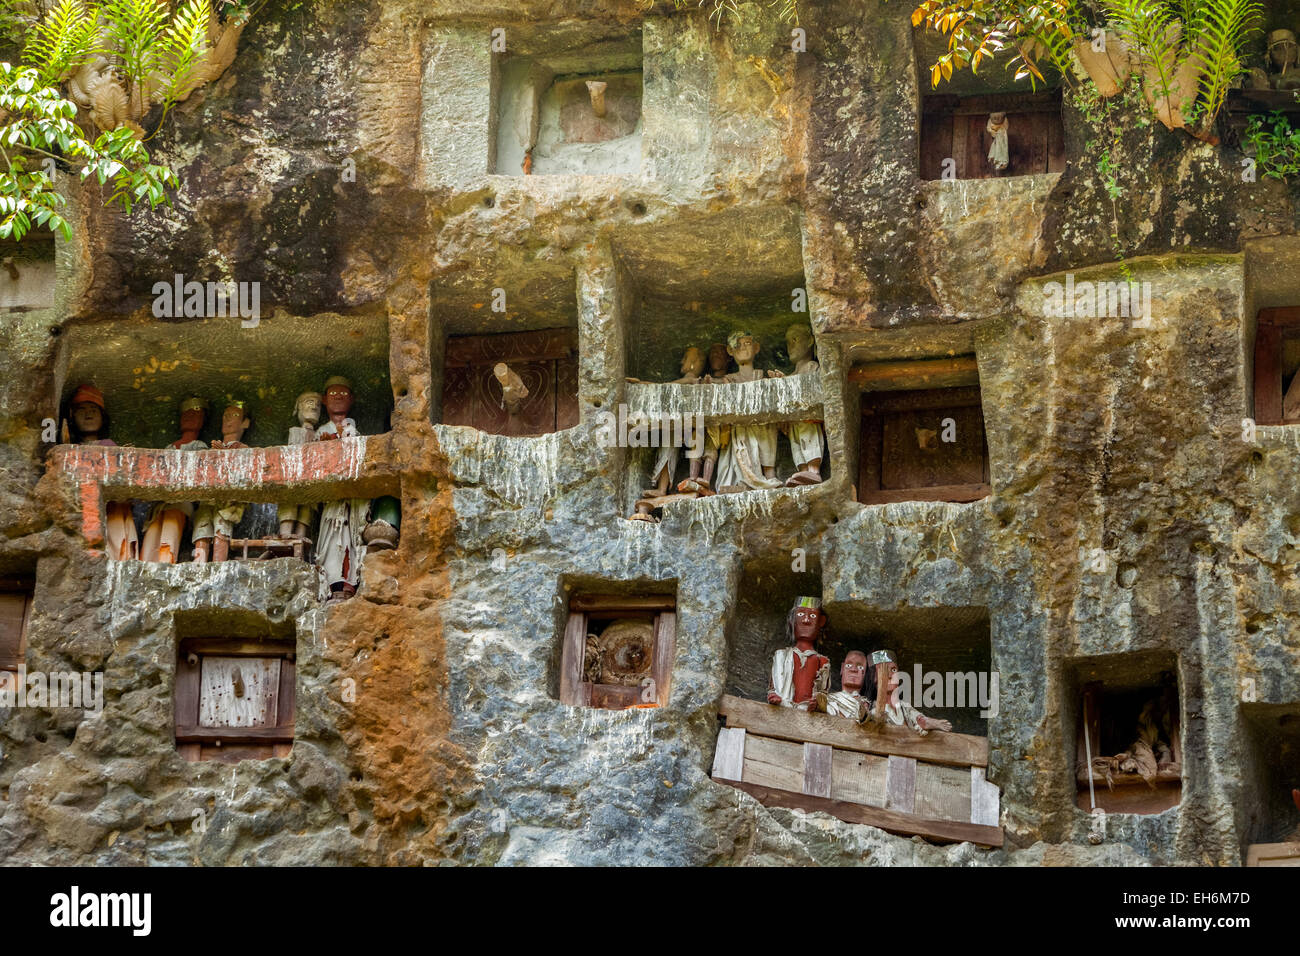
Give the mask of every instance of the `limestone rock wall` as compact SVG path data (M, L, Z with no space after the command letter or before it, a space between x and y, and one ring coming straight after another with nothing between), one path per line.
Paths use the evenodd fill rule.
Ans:
M806 53L762 4L723 30L669 3L379 1L270 10L245 32L235 67L167 124L156 146L183 180L173 206L124 221L87 188L75 195L76 240L59 246L56 308L0 315L0 574L35 575L27 667L104 672L103 713L33 707L0 712L0 858L12 863L771 864L775 863L989 865L1236 863L1276 815L1259 779L1277 726L1300 711L1300 504L1294 427L1261 427L1247 441L1255 309L1292 303L1293 197L1280 183L1238 183L1239 156L1129 122L1115 147L1126 198L1113 204L1101 189L1089 114L1066 97L1066 172L968 183L918 180L920 79L906 5L871 1L805 4ZM284 358L317 316L384 316L392 413L355 472L221 480L271 502L389 492L403 502L400 548L367 558L357 598L322 606L316 570L291 560L177 567L111 564L87 524L86 491L41 432L61 401L66 367L122 372L131 355L67 353L150 324L151 285L174 275L261 282L269 351ZM709 779L722 693L755 693L794 594L822 594L838 641L865 640L882 621L983 621L1002 702L988 724L991 780L1001 788L1006 847L936 846L817 816L802 821ZM811 319L822 369L815 381L764 385L755 408L709 409L741 422L765 410L825 418L830 477L820 486L670 504L655 526L625 520L646 477L642 457L600 442L598 414L624 404L678 402L668 386L626 385L641 336L655 336L670 370L712 313L760 323L769 368L782 323ZM848 374L862 361L976 355L989 445L992 496L974 503L857 503L860 397ZM492 30L503 30L508 55L575 58L588 46L640 37L643 105L639 172L620 176L529 176L492 168L500 71ZM1185 756L1181 805L1159 815L1112 814L1103 845L1088 844L1089 815L1075 806L1074 755L1081 667L1127 653L1173 661L1181 694ZM176 642L196 628L233 635L288 634L297 642L299 713L290 757L233 764L182 762L171 739ZM514 439L441 424L445 336L559 327L578 331L580 425L548 436ZM679 625L671 699L664 708L613 713L558 703L560 645L569 594L640 587L675 592ZM1046 285L1076 280L1151 282L1153 321L1045 315ZM194 488L155 470L118 488L178 501ZM210 337L232 379L243 368L239 334ZM347 370L352 355L344 334L318 361ZM790 314L792 289L808 290L810 313ZM179 397L160 387L145 397L169 408ZM496 288L506 291L504 315L487 307Z

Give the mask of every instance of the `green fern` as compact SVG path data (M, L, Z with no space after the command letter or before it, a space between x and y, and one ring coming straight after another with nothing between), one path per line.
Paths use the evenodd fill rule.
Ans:
M31 28L24 51L24 60L36 68L43 83L52 84L64 80L97 54L100 40L96 16L81 0L61 0L58 6Z
M1191 20L1188 45L1189 55L1200 72L1200 104L1208 123L1217 115L1234 80L1245 71L1240 57L1245 40L1258 29L1263 10L1260 4L1251 0L1201 0Z
M177 11L173 19L164 32L160 41L164 70L170 77L158 96L164 104L170 104L183 97L189 91L197 64L206 47L209 26L213 14L208 0L188 0Z
M170 15L168 6L155 0L104 0L101 8L105 32L109 45L107 52L119 58L122 71L132 88L145 87L163 66L163 53L161 43Z

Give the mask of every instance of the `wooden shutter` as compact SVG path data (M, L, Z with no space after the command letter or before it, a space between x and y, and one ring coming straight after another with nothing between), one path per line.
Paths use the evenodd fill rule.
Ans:
M25 654L25 636L31 601L31 589L15 582L11 582L10 587L0 591L0 670L16 671L23 662Z
M583 706L588 703L582 687L583 668L586 640L586 615L580 611L571 611L566 626L562 654L559 697L561 702L569 706Z
M676 647L676 618L675 611L664 611L657 616L655 626L655 656L652 672L657 691L656 702L659 707L666 706L669 698Z
M860 448L859 497L865 504L913 500L968 502L986 497L990 492L987 446L979 388L971 387L865 393ZM944 421L950 419L954 422L956 442L943 442Z
M284 642L231 641L205 638L183 641L177 664L174 699L176 743L181 757L191 761L214 759L229 761L288 756L295 731L296 671L292 647ZM236 672L244 690L243 697L234 693Z
M452 337L447 340L444 364L443 420L446 424L467 425L488 433L515 436L535 436L549 433L578 424L577 386L578 382L577 335L573 329L553 329L541 331ZM501 405L501 388L492 371L498 362L505 362L523 381L530 393L515 414L509 415Z

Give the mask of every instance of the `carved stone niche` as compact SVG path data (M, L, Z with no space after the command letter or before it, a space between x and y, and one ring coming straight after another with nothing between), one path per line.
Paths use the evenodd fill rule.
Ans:
M0 688L14 688L12 674L18 670L25 658L26 631L30 616L34 582L31 577L0 577Z
M1246 783L1236 806L1245 819L1245 865L1250 866L1300 866L1300 701L1293 699L1284 703L1258 701L1239 704L1246 731L1242 775Z
M660 707L668 701L676 645L675 600L669 595L626 596L606 595L576 595L571 598L561 658L560 700L567 705L619 710L635 707Z
M501 175L634 175L640 171L641 158L643 80L640 34L589 41L581 46L527 57L504 57L495 86L494 115L496 135L492 172Z
M579 422L577 332L573 329L562 328L503 334L450 336L446 342L443 400L443 424L471 426L485 432L511 436L536 436L572 427ZM504 392L496 366L503 364L518 378L526 392L521 401L509 402Z
M923 95L921 125L921 178L928 180L951 179L978 179L1063 171L1066 165L1060 91L1052 91L964 96L937 94ZM994 139L988 128L990 115L1004 113L1007 121L1008 165L999 171L988 158Z
M1258 314L1254 353L1254 418L1257 425L1300 424L1300 353L1300 307L1262 309Z
M1083 683L1078 699L1075 772L1077 791L1076 805L1083 809L1099 808L1109 813L1154 814L1178 805L1181 797L1183 753L1180 696L1173 669L1156 673L1133 655L1119 655L1099 680L1086 680L1086 668L1080 668ZM1132 657L1132 665L1127 667L1123 659Z
M187 761L213 760L227 762L289 756L294 736L295 690L295 657L293 641L261 641L215 638L189 638L180 643L175 682L175 735L178 753Z
M991 490L989 461L976 362L972 356L953 359L887 363L855 369L849 378L871 390L863 393L859 473L859 500L868 504L908 501L936 501L971 502L988 496ZM916 386L938 382L963 384L956 387L924 388Z

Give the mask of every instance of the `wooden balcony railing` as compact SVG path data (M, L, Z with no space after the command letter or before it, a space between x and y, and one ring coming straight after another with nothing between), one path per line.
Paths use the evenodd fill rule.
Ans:
M813 714L726 695L719 710L728 723L719 733L712 778L754 795L763 805L824 812L847 822L871 825L897 834L917 835L940 842L970 842L992 847L1003 845L1003 831L999 824L1000 790L985 779L988 756L987 738L937 731L924 737L903 728L868 729L852 720L821 714Z

